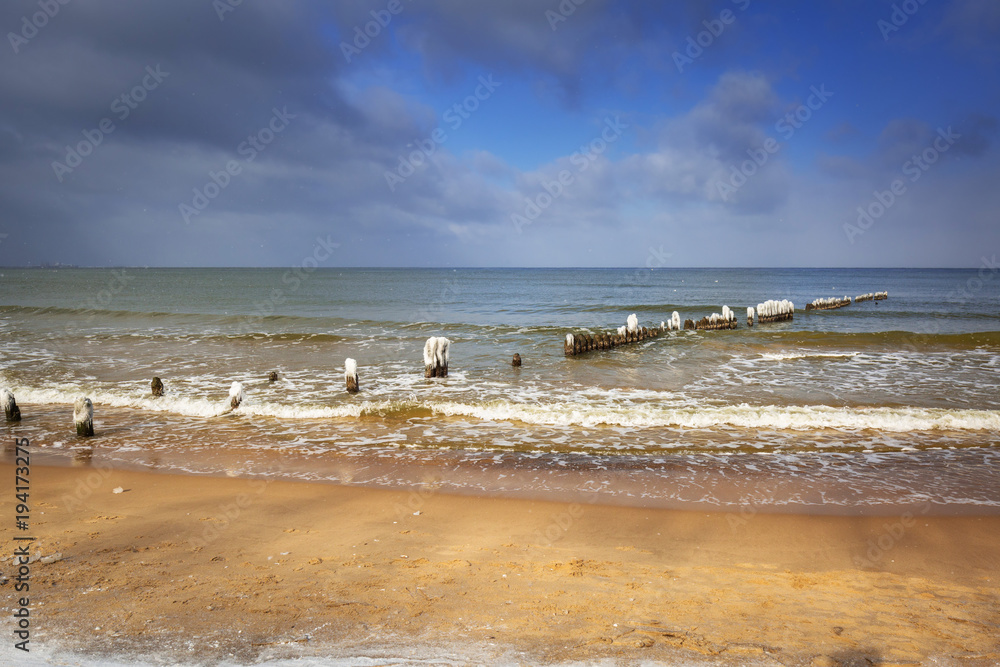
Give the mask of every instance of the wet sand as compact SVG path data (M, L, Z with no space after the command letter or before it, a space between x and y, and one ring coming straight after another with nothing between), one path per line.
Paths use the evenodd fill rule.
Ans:
M599 660L778 665L931 664L994 665L1000 662L1000 516L842 516L704 512L447 495L430 488L409 492L321 484L156 474L97 468L32 467L31 518L35 552L46 559L32 562L32 644L103 655L168 654L185 661L250 660L279 656L449 656L458 662L528 664ZM5 483L0 505L4 544L13 545L14 485ZM15 599L8 549L2 567L3 604L10 610ZM3 464L0 475L13 481L14 467Z

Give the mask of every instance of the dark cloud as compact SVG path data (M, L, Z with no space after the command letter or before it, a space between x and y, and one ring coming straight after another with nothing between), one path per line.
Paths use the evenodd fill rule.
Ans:
M711 242L720 227L750 240L754 230L786 230L812 215L817 218L854 208L854 194L884 186L886 176L935 137L936 125L914 110L910 117L816 128L830 140L878 135L867 153L796 158L784 147L727 199L718 187L774 132L774 122L796 105L781 80L802 65L799 53L759 72L752 51L773 36L780 17L754 5L683 75L676 70L670 53L735 2L720 0L665 3L588 0L554 25L545 11L559 11L560 3L529 0L472 3L455 0L402 1L402 11L358 54L346 59L340 45L388 5L387 1L351 2L242 3L220 18L208 0L141 3L111 0L99 3L71 2L15 51L7 41L0 50L0 228L0 263L289 265L300 262L321 235L343 243L337 264L447 265L624 262L668 231L682 228L689 244ZM510 125L499 125L502 141L454 148L450 142L393 189L385 174L442 122L432 98L484 72L495 72L521 98L503 100ZM519 132L538 108L592 132L571 142L567 149L540 151L522 168L503 142L525 143ZM961 99L956 129L963 137L948 157L976 157L976 165L993 165L997 120ZM970 1L949 4L947 29L970 40L987 39L992 20L989 6ZM572 180L520 235L512 223L564 171ZM0 29L18 30L23 17L38 12L37 0L17 0L0 5ZM628 128L581 166L577 145L598 145L608 120L618 117ZM96 135L100 141L71 171L55 172L53 163ZM245 142L263 132L274 138L249 161ZM963 203L966 218L984 225L983 204ZM199 192L207 204L185 220L180 205L194 206ZM276 109L290 118L278 133L269 128ZM724 256L689 253L692 262L720 263ZM812 210L803 192L824 201L821 214ZM113 132L94 134L104 118L113 123ZM135 89L145 100L120 101ZM807 154L808 139L795 139ZM240 173L226 176L231 161Z
M972 49L983 52L990 52L995 56L1000 48L1000 4L992 0L954 0L947 6L940 28L948 34L959 48Z
M962 136L953 146L955 155L965 155L978 157L987 153L991 147L998 128L998 122L995 117L983 114L976 113L970 115L967 119L957 124L956 131Z

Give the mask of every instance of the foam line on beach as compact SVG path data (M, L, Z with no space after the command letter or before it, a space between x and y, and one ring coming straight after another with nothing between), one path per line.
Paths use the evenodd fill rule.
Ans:
M693 404L687 401L664 404L669 397L656 401L622 404L601 401L599 395L591 402L566 401L521 403L501 399L480 403L415 399L344 402L331 405L315 404L283 404L262 400L251 393L233 414L291 420L357 418L366 415L403 418L432 414L471 417L487 421L503 421L558 426L583 426L672 427L702 429L729 427L811 431L817 429L856 431L871 429L891 432L1000 430L1000 410L897 407L859 407L747 405L712 406ZM189 417L213 418L228 412L228 400L221 392L218 399L173 396L156 398L119 394L72 385L39 389L15 387L14 392L23 404L71 404L85 390L96 405L176 414Z
M800 359L813 358L853 358L863 354L860 352L836 353L804 352L792 352L788 353L761 353L762 359L779 361Z
M437 414L452 416L467 416L489 421L519 421L533 424L559 426L583 426L674 427L700 429L731 427L811 431L817 429L856 431L871 429L896 432L947 430L1000 430L1000 411L921 408L840 408L825 406L752 406L745 404L721 407L666 407L655 405L605 406L579 403L519 404L495 400L487 404L473 405L461 403L431 403L430 407Z

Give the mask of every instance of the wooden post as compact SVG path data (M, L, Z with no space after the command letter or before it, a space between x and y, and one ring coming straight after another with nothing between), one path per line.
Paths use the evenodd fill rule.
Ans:
M448 363L450 359L450 340L444 337L431 337L426 341L423 354L425 365L425 377L429 378L436 377L447 377L448 373Z
M79 397L76 401L74 407L74 419L77 435L84 437L89 437L94 435L93 420L93 405L91 399L84 397Z
M518 353L514 353L512 361L512 367L522 367L522 361L521 357Z
M357 368L357 364L355 360L351 358L347 358L345 361L345 368L346 388L349 393L358 393L359 389L359 378Z
M163 395L164 391L164 385L159 377L154 377L151 382L151 392L153 397L159 397Z
M16 422L21 420L21 416L20 411L13 394L8 388L3 388L0 392L0 401L3 404L5 416L7 422Z
M279 379L279 375L277 371L271 371L268 375L268 381L269 383L273 383L277 381Z
M234 381L231 386L229 393L230 403L230 409L234 410L240 406L245 396L242 384L238 381Z

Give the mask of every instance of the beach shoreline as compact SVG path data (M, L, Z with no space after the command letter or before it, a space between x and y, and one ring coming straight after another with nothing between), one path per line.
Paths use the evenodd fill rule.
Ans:
M444 494L430 488L407 492L329 484L148 473L108 468L65 468L36 465L31 470L33 553L53 562L33 562L33 643L98 656L167 654L178 660L251 662L272 657L433 656L436 649L463 650L465 662L555 663L604 659L717 664L922 664L939 659L961 660L962 665L993 664L1000 659L997 575L1000 570L1000 516L842 516L688 511ZM5 544L13 544L13 496L0 499ZM11 579L1 586L8 609L16 601ZM13 480L14 466L1 464L0 475Z

